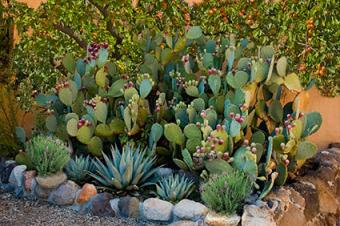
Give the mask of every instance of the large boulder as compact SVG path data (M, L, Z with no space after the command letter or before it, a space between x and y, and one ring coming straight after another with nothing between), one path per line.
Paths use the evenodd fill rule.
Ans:
M48 201L53 204L60 205L71 205L74 203L76 196L77 191L81 188L76 184L76 183L70 180L68 180L68 181L61 185L56 189L54 190L49 194Z
M24 174L27 168L28 167L24 165L20 165L15 167L14 168L11 173L9 179L9 183L17 187L22 187L24 182Z
M245 205L242 217L242 226L275 226L277 225L273 217L272 213L268 207L264 205L259 206L253 205Z
M9 178L12 171L16 166L16 162L11 160L7 161L3 158L1 158L0 161L0 182L4 184L10 183L9 182Z
M110 202L111 198L112 200L113 198L112 194L106 193L99 193L91 198L89 201L82 205L79 211L80 213L85 215L90 213L97 216L115 216L115 213L111 207Z
M118 203L118 207L120 211L120 215L124 217L137 218L139 218L140 214L139 207L140 207L140 203L138 199L135 197L125 196L127 197L120 198Z
M155 198L150 198L146 200L145 200L143 204L143 212L144 216L147 220L158 221L170 221L173 207L173 206L174 205L169 202Z
M26 171L24 174L24 187L26 192L31 192L32 190L32 188L34 184L35 183L37 182L33 180L35 180L36 172L35 170L30 170L32 171Z
M85 183L82 188L79 192L77 196L76 203L79 204L83 204L89 200L94 196L97 194L97 190L95 186L92 184L91 184Z
M48 189L52 189L57 187L63 183L67 180L67 177L65 173L61 172L55 174L47 176L37 176L36 179L37 183L43 188Z
M229 216L221 215L217 214L213 212L209 212L205 219L205 222L207 226L237 226L239 223L241 219L240 216L236 215Z
M197 221L197 220L205 218L208 212L208 208L202 204L201 203L186 199L184 199L175 205L174 210L174 214L176 218L187 220Z

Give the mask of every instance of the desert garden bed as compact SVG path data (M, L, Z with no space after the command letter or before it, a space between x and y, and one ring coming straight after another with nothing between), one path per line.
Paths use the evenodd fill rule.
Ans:
M107 217L132 218L139 223L183 225L306 225L337 224L339 216L339 149L335 147L319 152L317 146L307 138L318 131L322 123L321 113L316 112L304 112L309 90L316 82L320 87L320 80L312 79L301 80L301 74L306 72L302 64L296 69L296 59L284 56L281 44L256 45L257 37L240 37L231 33L207 33L205 28L191 25L189 16L185 17L185 29L166 31L154 29L134 29L116 26L108 18L109 5L103 8L89 0L94 6L93 10L105 18L105 26L116 42L109 38L110 43L100 41L87 43L62 22L52 25L53 29L63 32L70 37L85 51L81 54L70 47L63 55L52 58L53 72L42 81L34 73L19 86L18 98L21 107L35 115L32 133L19 126L9 126L8 144L13 160L1 159L1 189L19 198L43 201L72 210L74 214ZM309 17L307 21L307 40L302 54L304 62L311 51L313 29L319 24ZM126 40L118 34L115 28L130 30L138 33ZM320 62L316 74L322 77L328 70ZM118 56L128 45L130 53L125 56ZM34 87L42 86L27 94L26 86ZM164 14L157 12L157 20L162 20ZM254 1L248 1L247 6L254 6ZM240 11L239 16L243 18L245 9ZM10 109L16 106L7 100ZM246 23L254 30L253 22ZM40 27L36 26L34 31L39 33ZM336 58L329 55L330 63ZM333 64L329 73L333 76ZM132 15L137 6L132 6ZM50 81L52 76L57 82Z

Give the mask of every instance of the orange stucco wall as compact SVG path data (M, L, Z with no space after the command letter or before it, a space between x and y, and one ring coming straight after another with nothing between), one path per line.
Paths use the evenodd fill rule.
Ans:
M317 89L313 88L310 92L310 102L306 109L306 112L313 111L317 111L321 113L323 119L323 123L319 131L311 136L310 140L318 144L319 148L325 148L329 143L340 142L340 96L333 98L322 97Z
M333 98L329 98L321 96L316 88L313 88L310 92L310 97L309 104L305 110L306 112L313 111L317 111L321 113L323 118L323 123L320 129L316 134L312 135L309 139L317 144L320 148L324 148L330 143L336 142L340 142L340 96ZM23 2L27 3L29 7L36 8L39 6L41 2L45 2L48 0L18 0L19 2Z
M42 2L46 2L48 0L15 0L18 2L27 3L28 6L32 8L37 8Z

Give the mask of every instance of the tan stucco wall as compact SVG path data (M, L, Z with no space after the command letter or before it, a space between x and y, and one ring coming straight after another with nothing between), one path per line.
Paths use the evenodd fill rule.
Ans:
M309 104L304 111L308 112L313 111L317 111L321 113L323 118L323 123L320 129L316 134L312 135L309 139L317 144L320 148L324 148L330 143L336 142L340 142L340 96L333 98L322 97L316 88L313 88L310 92L310 97ZM29 7L36 8L39 6L41 2L45 2L48 0L18 0L19 2L23 2L27 3Z
M323 123L319 131L311 136L310 140L314 142L321 148L325 148L329 143L340 142L340 96L333 98L322 97L316 88L313 88L310 92L310 102L306 109L306 112L317 111L321 113L323 119Z
M37 8L42 2L46 2L48 0L15 0L18 2L27 3L28 6L32 8Z

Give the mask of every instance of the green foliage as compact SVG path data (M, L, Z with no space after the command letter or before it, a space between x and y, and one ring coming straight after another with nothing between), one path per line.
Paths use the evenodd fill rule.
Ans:
M130 147L129 145L125 145L121 151L117 148L112 147L111 152L111 159L105 154L103 153L105 163L102 163L98 158L94 160L94 164L96 168L95 172L89 174L101 184L106 187L112 189L119 191L134 191L138 190L143 187L154 184L155 173L158 169L154 167L155 159L147 156L145 150L141 150L140 147L136 148Z
M177 202L188 197L193 191L195 187L194 183L187 178L179 175L180 174L175 174L161 179L156 186L157 190L157 194L161 199L172 202Z
M81 156L80 157L76 156L68 162L65 167L65 171L69 179L70 179L80 184L84 184L89 178L89 172L94 172L95 170L95 164L94 166L93 161L89 156L85 157Z
M213 210L219 213L230 215L235 214L243 205L246 198L251 194L252 190L252 181L245 174L240 171L235 170L224 175L215 175L210 178L203 186L201 197L207 206Z
M15 64L19 71L20 80L29 75L34 81L35 88L44 89L53 86L59 76L58 70L65 72L62 68L60 59L66 51L80 56L88 43L108 41L110 46L113 51L112 58L119 60L118 68L124 73L133 71L134 65L140 63L144 51L149 49L151 45L140 47L136 41L146 28L152 31L163 31L170 34L166 41L156 43L158 47L167 43L168 47L161 51L163 65L172 58L171 49L176 53L181 52L187 42L183 39L176 43L171 35L185 31L185 27L192 25L197 25L190 28L185 37L190 40L199 40L203 34L212 36L225 35L229 33L234 33L241 37L247 37L257 45L266 45L270 42L281 55L284 51L289 58L292 71L300 68L299 75L305 85L314 78L324 94L330 96L338 95L339 91L337 75L339 71L339 58L336 54L339 43L337 39L339 18L337 17L338 7L337 1L256 1L252 2L247 0L225 2L216 0L205 1L198 6L190 6L181 0L165 1L142 0L134 7L130 1L114 1L104 2L97 0L86 1L76 0L72 1L61 1L57 4L53 1L44 2L37 10L30 9L20 3L12 2L10 8L20 32L21 40L15 51ZM211 42L207 46L209 51L204 59L211 59L211 52L217 47ZM263 49L261 56L272 56L272 49ZM285 64L283 57L279 65L280 74L285 73L281 66ZM209 65L212 60L204 60L204 65ZM27 32L32 26L34 30L33 34ZM244 40L242 45L247 45L248 40ZM260 72L255 76L262 76ZM49 20L45 19L49 14Z
M9 14L9 7L10 3L2 0L0 2L0 41L1 39L0 48L0 83L4 83L9 82L10 79L13 74L12 68L13 60L13 41L14 26L13 19L12 15Z
M64 145L62 141L52 137L43 136L39 135L32 138L26 145L25 149L28 157L29 157L30 161L36 170L39 176L44 176L54 174L62 171L64 167L70 159L70 152L67 146Z

